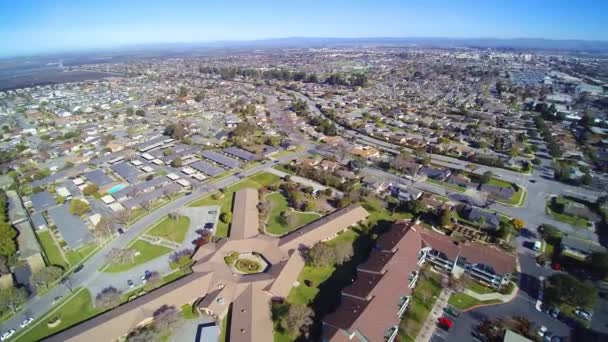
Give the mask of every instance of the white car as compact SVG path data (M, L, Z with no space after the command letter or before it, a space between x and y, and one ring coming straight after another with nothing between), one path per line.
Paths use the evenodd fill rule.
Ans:
M592 314L584 310L577 308L574 312L576 315L588 321L592 319L591 318Z
M30 318L26 318L20 325L21 328L23 328L27 326L32 323L34 319L33 317L28 317Z
M15 329L11 329L3 333L0 337L0 341L4 341L11 337L15 332Z

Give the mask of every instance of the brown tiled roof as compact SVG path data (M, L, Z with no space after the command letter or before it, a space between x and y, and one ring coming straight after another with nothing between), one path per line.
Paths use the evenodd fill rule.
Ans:
M234 201L233 216L230 231L230 237L233 239L246 239L254 236L258 234L258 230L259 218L257 206L259 201L258 196L258 190L254 188L245 188L236 192L234 196Z
M460 251L460 247L449 237L443 234L433 231L422 229L421 228L420 233L423 241L425 245L434 249L438 251L445 253L447 257L451 260L455 260L458 255Z
M356 280L350 285L345 288L342 292L344 294L357 297L363 299L369 299L368 297L370 296L372 291L380 281L384 274L371 273L367 272L358 272Z
M385 268L393 254L392 252L384 252L377 250L373 250L370 254L369 258L363 263L358 266L357 270L377 273L381 273Z
M164 305L180 307L186 303L192 302L206 292L212 275L208 273L193 273L114 309L52 336L45 340L61 342L68 341L109 341L116 340L126 334L144 320L151 317L156 310Z
M369 303L369 301L358 299L354 297L342 296L340 304L335 311L327 315L324 319L324 323L344 330L348 330L352 326L359 316Z
M265 292L261 291L261 285L254 283L239 285L243 288L239 295L234 300L232 309L230 329L230 342L236 342L267 341L273 341L273 327L270 314L270 298Z
M460 256L466 258L467 261L471 263L482 263L491 267L500 274L513 273L516 266L516 257L506 253L494 247L477 243L468 243L461 245L461 249Z
M272 295L278 297L286 298L292 288L305 264L305 261L300 251L297 250L292 252L292 253L288 260L283 267L269 290ZM272 267L279 267L279 265L275 265Z
M362 301L349 296L342 296L342 303L338 309L324 319L324 323L344 330L350 333L356 333L364 336L367 341L383 341L387 329L399 324L398 305L401 297L409 295L411 291L408 287L408 280L411 273L418 270L418 254L422 246L422 240L419 232L422 228L412 225L396 246L396 251L389 260L386 267L387 271L378 280L370 292L372 299L362 305ZM340 341L343 334L337 332L332 335L331 341ZM361 279L364 283L368 281L368 277L360 277L355 283ZM401 224L397 224L392 228L403 229ZM361 276L367 273L359 271L357 275Z
M367 218L369 214L361 205L351 205L336 211L297 230L281 238L279 242L279 247L284 250L298 249L300 246L311 247L318 242L332 237L336 234L357 223Z
M410 225L411 225L410 221L403 220L395 223L392 226L387 232L379 236L376 242L376 246L384 250L388 251L392 251L398 245L402 238L409 230Z

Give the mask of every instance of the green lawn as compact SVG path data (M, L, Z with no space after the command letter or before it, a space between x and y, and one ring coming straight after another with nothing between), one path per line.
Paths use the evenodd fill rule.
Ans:
M189 304L183 304L181 308L182 315L184 319L194 319L199 317L198 312L198 311L193 308L193 305Z
M464 310L472 307L477 305L486 304L492 304L501 303L501 301L497 300L481 301L464 293L454 293L449 299L448 303L454 307L460 310Z
M108 267L103 270L105 272L114 273L126 271L134 267L169 253L173 250L163 246L153 245L147 242L140 240L138 240L129 248L135 250L140 253L134 258L134 262L121 264L117 263L112 263L108 265Z
M364 198L363 199L361 204L370 214L367 220L370 226L372 226L381 220L393 221L401 219L411 219L412 217L411 213L392 213L384 207L384 202L377 198L369 196Z
M34 341L38 341L51 334L69 327L79 322L89 318L101 312L102 311L93 307L92 297L88 290L82 288L74 297L70 299L56 311L47 318L41 321L35 321L31 329L25 335L20 336L19 341L27 342ZM54 317L58 317L61 319L61 323L55 328L50 328L47 326L47 322Z
M486 294L493 293L497 292L495 290L491 288L481 284L475 281L472 281L468 288L473 291L480 294Z
M399 341L414 341L436 301L437 297L441 291L441 276L436 273L428 271L423 271L425 276L421 275L413 292L409 306L404 317L399 326Z
M267 222L267 226L266 229L269 233L277 235L283 235L292 231L319 218L321 215L314 213L308 213L298 212L289 208L287 200L280 192L275 192L266 196L266 199L270 202L271 208ZM286 210L290 212L292 223L291 225L284 225L281 218L281 213Z
M589 225L589 221L583 218L573 216L566 214L560 213L552 209L552 205L553 197L547 201L545 209L546 213L558 220L564 222L568 223L574 226L585 227L586 229ZM557 200L568 201L564 199L555 199Z
M290 303L308 304L313 301L319 291L318 286L331 276L335 269L333 266L315 267L306 265L302 270L298 278L300 285L292 289L289 294L287 300ZM310 286L306 286L306 282L309 282Z
M232 309L232 307L230 307L228 312L221 322L220 333L220 335L218 339L218 342L225 342L227 341L228 323L229 320L231 315Z
M445 188L459 192L465 192L466 189L460 186L453 184L437 180L430 178L428 178L424 181L431 184L434 184Z
M45 230L37 233L38 239L43 249L49 264L61 266L65 268L69 265L64 258L59 247L55 242L51 234L52 234L50 230Z
M66 252L65 254L71 267L79 263L98 247L98 245L94 243L90 243L83 246L82 246L76 250L71 250Z
M280 165L276 165L272 168L276 168L275 169L286 173L291 175L295 175L295 172L285 166L286 165L278 164Z
M279 177L273 174L262 172L241 181L225 189L223 195L218 199L214 199L213 193L191 203L189 206L205 206L216 205L220 206L220 214L224 212L232 212L232 204L234 192L244 188L251 187L259 189L263 186L267 186L279 181ZM229 225L221 221L218 221L215 235L219 237L227 237L228 233Z
M146 233L149 235L155 236L167 239L181 244L184 240L188 231L190 223L190 219L185 216L179 216L176 221L168 216L162 220Z

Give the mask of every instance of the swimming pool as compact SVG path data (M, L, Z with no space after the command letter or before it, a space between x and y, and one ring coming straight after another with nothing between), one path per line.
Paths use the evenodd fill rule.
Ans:
M126 185L124 184L118 184L107 191L107 193L112 194L126 187Z

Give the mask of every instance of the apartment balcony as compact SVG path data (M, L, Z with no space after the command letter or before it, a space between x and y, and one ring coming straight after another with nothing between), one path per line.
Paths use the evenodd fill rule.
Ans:
M394 342L396 339L398 331L398 326L393 326L388 329L387 330L385 334L385 341L388 342Z
M419 273L418 271L412 271L409 276L408 279L408 286L410 289L414 287L415 287L416 283L418 279Z
M410 296L402 296L400 299L398 307L399 307L398 314L399 317L402 318L406 310L409 305L410 301Z

